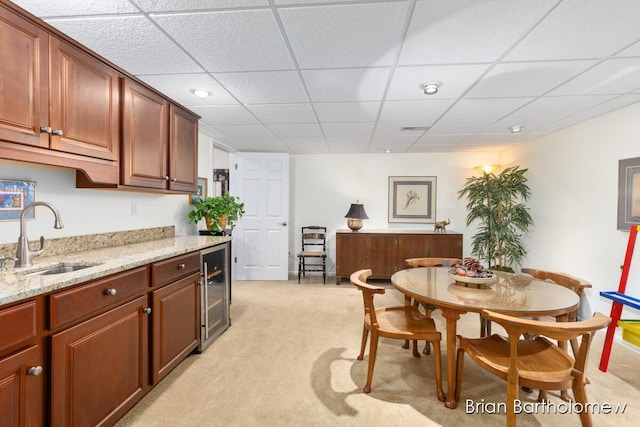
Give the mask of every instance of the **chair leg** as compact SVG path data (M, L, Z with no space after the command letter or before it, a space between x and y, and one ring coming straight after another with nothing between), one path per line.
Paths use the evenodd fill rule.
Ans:
M302 257L299 258L298 275L298 284L300 284L300 281L303 268L302 263Z
M438 399L443 402L446 400L446 397L443 389L442 382L441 352L440 345L440 341L433 341L434 351L434 363L436 383L436 388Z
M359 360L363 360L367 340L369 332L368 328L364 324L363 329L361 344L361 348L359 356L356 358Z
M584 385L584 376L585 375L581 374L574 377L572 387L573 392L576 404L577 403L581 405L575 405L581 407L584 409L579 414L582 426L585 427L592 427L592 422L591 418L588 408L586 411L584 408L586 408L587 397Z
M429 355L431 354L430 347L430 343L429 341L425 341L425 346L423 350L423 354L425 355Z
M417 340L413 340L412 343L413 356L416 357L420 357L420 354L417 348L418 346L418 342Z
M371 385L372 379L375 363L377 351L378 341L378 336L376 332L372 330L371 334L370 347L368 367L367 377L367 381L363 391L368 394L371 390Z
M507 380L507 427L515 427L516 423L515 402L518 397L519 387L517 372L514 374L509 373Z
M464 365L464 349L458 348L456 356L456 379L454 393L454 398L457 403L460 399L461 389L462 377ZM449 387L449 392L451 392L451 386L447 386Z

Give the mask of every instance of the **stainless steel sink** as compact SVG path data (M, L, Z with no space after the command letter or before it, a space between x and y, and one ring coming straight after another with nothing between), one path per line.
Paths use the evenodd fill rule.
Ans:
M67 273L76 271L99 265L101 264L64 264L58 265L52 267L30 272L24 274L28 275L53 275Z

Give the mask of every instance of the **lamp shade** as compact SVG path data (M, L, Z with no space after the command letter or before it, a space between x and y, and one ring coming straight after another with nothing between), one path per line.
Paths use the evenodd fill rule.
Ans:
M354 203L352 203L349 209L349 210L345 216L346 218L363 219L369 219L369 218L366 213L362 204Z

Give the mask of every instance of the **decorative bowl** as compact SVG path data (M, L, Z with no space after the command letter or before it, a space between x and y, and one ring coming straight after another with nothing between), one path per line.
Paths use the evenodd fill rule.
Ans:
M491 277L483 278L462 276L455 274L447 272L448 276L458 284L460 285L467 286L482 287L495 280L497 276L494 273Z

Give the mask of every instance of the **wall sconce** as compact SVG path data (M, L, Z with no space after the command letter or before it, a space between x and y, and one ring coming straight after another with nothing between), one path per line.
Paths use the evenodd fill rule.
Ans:
M490 174L496 171L500 166L499 164L492 164L490 165L483 165L475 166L474 169L483 174Z
M350 229L355 232L362 228L363 224L362 219L369 219L364 209L364 206L356 201L356 203L352 203L349 210L345 216L348 219L347 224Z

